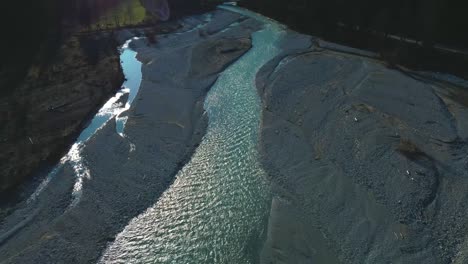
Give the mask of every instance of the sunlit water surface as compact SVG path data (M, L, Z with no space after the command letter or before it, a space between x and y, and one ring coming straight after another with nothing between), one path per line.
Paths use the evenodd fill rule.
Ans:
M270 191L258 160L257 146L260 122L261 104L254 84L256 74L261 66L278 54L277 42L285 32L280 26L264 18L247 11L241 11L250 16L254 16L266 23L264 29L253 34L253 48L223 72L208 94L205 103L205 108L209 116L209 123L206 134L191 160L177 175L174 183L161 197L155 205L131 221L127 227L118 235L114 243L109 246L100 261L104 263L253 263L257 262L269 209ZM239 11L234 7L228 7L232 10Z
M28 200L28 204L32 202L42 193L50 181L63 166L68 163L73 168L76 179L72 195L73 195L72 206L78 202L81 196L82 190L82 183L84 179L89 179L92 177L82 159L81 154L85 142L90 138L105 124L113 118L116 118L116 128L118 133L122 136L126 120L126 117L119 117L119 115L130 108L130 106L138 92L140 85L142 76L141 69L141 63L136 58L136 52L129 48L129 44L133 39L129 39L120 49L121 52L120 57L122 69L126 79L121 89L111 98L105 103L91 121L89 125L83 130L76 141L72 146L69 151L60 161L33 193ZM124 100L120 97L127 95L128 93L128 99Z

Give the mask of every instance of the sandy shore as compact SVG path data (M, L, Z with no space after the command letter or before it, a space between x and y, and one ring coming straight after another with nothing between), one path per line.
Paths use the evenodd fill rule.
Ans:
M158 42L152 45L141 39L130 44L139 53L138 57L144 64L142 68L143 78L139 92L132 107L126 114L128 118L123 137L117 134L114 120L110 121L87 142L82 155L91 177L84 180L80 201L70 207L75 177L70 167L66 165L49 184L33 206L39 210L26 211L26 204L20 204L16 212L5 218L0 227L0 233L9 235L1 240L0 255L1 263L91 263L96 261L105 248L132 218L140 214L155 202L165 189L171 184L176 173L187 161L203 136L207 121L203 106L205 96L219 74L232 62L249 50L251 44L250 35L253 30L258 29L258 23L229 12L215 11L210 22L203 22L204 17L193 17L176 33L158 36ZM132 36L131 31L124 31L117 37L123 41ZM221 31L236 22L243 22L230 30ZM196 25L207 23L203 29L196 29Z
M373 60L371 53L355 50L291 32L283 46L284 53L264 67L257 77L257 86L264 105L260 147L264 166L273 181L275 194L273 199L268 236L262 255L263 263L309 263L314 260L318 263L453 263L467 263L466 246L468 183L467 106L465 98L468 90L449 83L435 81L413 73L388 68L379 61Z

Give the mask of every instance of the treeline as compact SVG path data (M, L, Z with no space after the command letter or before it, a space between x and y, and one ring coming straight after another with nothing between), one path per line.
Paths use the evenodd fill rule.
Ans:
M3 2L1 7L5 14L2 18L0 25L3 35L1 47L8 48L10 54L17 52L16 56L20 53L29 53L39 48L41 42L48 37L60 35L64 26L75 26L76 24L89 25L96 21L99 17L110 9L123 2L132 0L18 0L12 1L8 0ZM204 10L208 7L211 0L168 0L170 8L174 18ZM4 60L15 56L6 56L9 58L2 58L0 67L11 62Z
M464 0L388 0L384 1L366 0L290 0L286 1L276 0L246 0L241 3L247 7L286 23L291 26L299 29L323 33L339 30L339 27L347 27L372 32L374 31L386 35L396 35L417 40L429 45L436 43L463 48L468 47L468 35L466 31L468 24L466 17L468 10L468 1Z
M16 0L12 1L8 0L0 5L4 15L1 18L0 26L3 38L0 44L3 54L0 64L0 97L9 94L24 77L28 68L33 62L46 63L47 57L52 57L54 52L59 46L63 37L76 27L85 27L91 25L103 14L124 1L134 1L132 0ZM174 18L189 14L206 9L208 0L168 0ZM38 58L38 54L43 54ZM110 14L112 20L113 14Z
M4 33L5 31L3 44L11 51L4 60L1 65L13 63L9 59L16 60L17 56L26 57L36 53L44 45L44 40L56 41L60 39L64 33L80 24L89 24L96 20L99 16L123 0L24 0L22 1L5 1L2 5L2 10L14 14L0 24Z

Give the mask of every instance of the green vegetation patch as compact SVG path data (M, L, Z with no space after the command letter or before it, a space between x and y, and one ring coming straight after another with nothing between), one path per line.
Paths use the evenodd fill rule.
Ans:
M98 18L96 22L91 25L91 29L107 29L118 28L124 26L129 26L142 24L148 17L146 10L141 4L140 0L121 0L116 6L111 8L107 10Z

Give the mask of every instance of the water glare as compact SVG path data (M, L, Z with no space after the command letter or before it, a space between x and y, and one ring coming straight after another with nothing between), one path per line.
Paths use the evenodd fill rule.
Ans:
M284 32L278 25L268 22L263 29L253 34L253 48L246 54L222 73L206 98L205 108L209 116L209 123L206 135L190 161L178 174L174 183L161 197L155 205L129 223L103 255L100 263L252 263L256 262L269 208L270 192L265 176L258 159L257 144L260 124L261 104L254 83L259 68L279 52L276 44Z
M33 202L42 192L51 180L66 163L70 164L73 169L76 179L72 194L73 198L71 206L75 205L78 202L82 192L83 181L91 178L89 171L81 156L81 152L85 142L89 139L102 127L110 120L115 117L116 119L116 129L118 134L123 136L126 118L118 116L129 109L131 104L136 96L140 86L142 76L141 69L141 63L136 58L136 52L129 48L129 43L135 38L127 41L120 49L121 53L120 57L122 69L126 79L121 89L103 105L87 127L82 131L77 140L72 146L69 151L60 161L41 183L32 195L28 198L27 203ZM128 99L124 100L124 96L128 95Z

